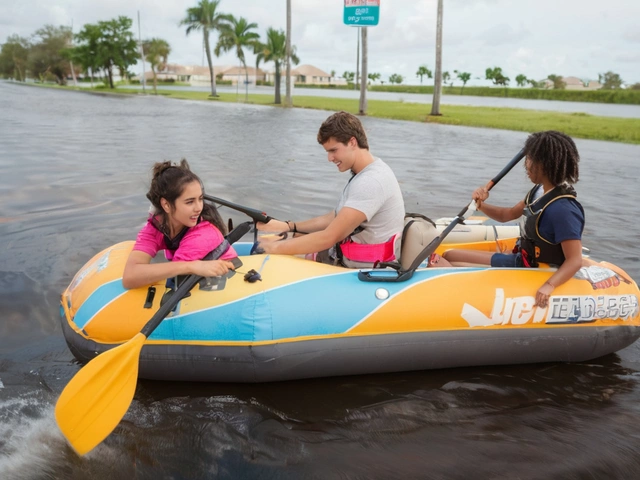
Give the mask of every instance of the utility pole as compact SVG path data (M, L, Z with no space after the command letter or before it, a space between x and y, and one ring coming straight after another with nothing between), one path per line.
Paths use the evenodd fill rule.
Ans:
M143 46L141 38L140 19L140 14L138 9L137 15L138 19L139 41L139 46L141 55L142 63L142 74L141 81L142 85L143 93L146 93L146 83L145 72L146 68L145 63L145 59Z
M367 91L368 61L368 27L361 27L362 45L362 66L361 73L360 92L359 115L366 115L367 107L367 100L366 95Z
M360 37L361 33L360 31L360 27L356 27L357 35L357 55L356 68L356 72L354 80L354 89L357 89L360 77L359 67L360 61Z
M434 81L434 91L432 105L431 115L437 116L441 115L440 110L440 101L442 86L442 29L443 7L443 0L438 0L437 15L436 49L436 63Z
M291 88L291 0L286 0L286 42L285 46L286 54L285 52L286 60L286 90L285 107L292 107Z

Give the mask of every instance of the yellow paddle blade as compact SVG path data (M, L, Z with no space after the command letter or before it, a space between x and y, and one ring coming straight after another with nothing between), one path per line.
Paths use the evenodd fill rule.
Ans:
M135 337L123 344L99 355L86 364L70 381L61 393L55 408L55 415L58 426L76 452L80 455L88 453L106 438L118 424L127 411L133 398L136 389L140 351L146 339L144 334L138 333Z

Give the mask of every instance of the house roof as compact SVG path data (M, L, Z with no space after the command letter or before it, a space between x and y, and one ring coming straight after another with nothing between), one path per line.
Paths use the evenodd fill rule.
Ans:
M194 75L207 76L210 74L208 65L203 66L191 65L188 66L175 64L167 64L166 68L161 73L165 74L188 75ZM226 73L226 71L232 68L239 68L234 66L222 65L213 65L215 75L222 73Z
M233 66L235 67L229 67L223 70L222 69L216 70L218 73L222 73L225 75L245 75L245 68L243 67ZM246 71L248 75L264 75L264 71L260 69L256 69L255 67L246 66Z
M166 74L187 75L209 75L209 70L208 66L186 66L175 64L167 64L166 68L161 72Z
M568 76L570 77L563 77L562 79L568 87L570 85L583 86L584 82L580 79L576 77L572 76Z
M294 75L312 76L319 77L330 77L331 75L312 65L302 65L295 68L296 69L292 69L291 74Z

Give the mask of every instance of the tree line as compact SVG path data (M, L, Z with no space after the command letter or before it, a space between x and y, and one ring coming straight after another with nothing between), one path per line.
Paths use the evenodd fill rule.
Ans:
M524 87L528 84L533 88L543 88L566 89L566 83L561 75L551 74L545 79L537 81L528 77L523 74L520 74L515 77L516 84L520 87ZM609 71L608 72L599 74L599 82L602 86L601 89L610 90L621 89L624 83L619 74ZM501 67L490 67L485 70L485 80L491 80L495 86L502 86L506 88L510 82L510 78L503 74ZM442 75L443 83L452 87L456 77L462 82L462 92L466 84L471 78L471 73L454 70L455 78L447 71L444 71ZM423 77L432 78L432 71L425 65L421 65L417 70L416 75L422 85ZM631 88L640 88L640 84L636 84Z
M123 15L113 19L85 25L75 36L69 27L46 25L27 38L16 35L9 36L0 49L0 75L25 82L28 76L43 81L52 81L65 86L69 77L75 78L76 70L93 81L94 75L101 75L109 88L114 88L114 75L117 71L121 78L130 80L133 75L128 69L143 57L150 64L153 76L154 92L157 85L157 73L166 67L171 48L166 40L159 38L150 38L138 43L132 31L133 20ZM226 52L233 52L245 69L245 81L249 82L244 50L251 49L256 56L256 70L262 62L272 62L275 68L275 103L280 104L281 67L286 59L286 35L282 29L267 28L265 42L261 41L257 24L246 19L221 12L219 7L221 0L199 0L196 6L188 8L178 25L185 28L186 35L196 32L201 32L211 78L211 96L217 96L216 79L211 54L217 57ZM291 62L299 64L296 47L291 46ZM219 35L213 49L209 39L213 33Z
M523 74L519 74L514 78L518 87L524 87L529 84L531 88L542 88L565 89L567 85L562 76L551 74L545 79L537 80L529 78ZM452 75L448 70L442 73L443 84L453 88L454 81L458 80L462 83L461 92L463 92L466 85L473 76L470 72L454 70ZM609 71L598 75L598 80L604 90L612 90L621 89L624 83L619 74ZM485 80L491 80L494 86L508 87L511 79L504 75L500 67L490 67L485 70ZM429 79L433 78L433 71L426 65L420 65L416 72L416 77L420 79L420 84L423 84L424 77ZM388 76L388 84L402 84L405 79L402 75L395 73ZM356 74L352 71L345 71L341 76L349 83L358 83L359 79L355 78ZM369 73L367 76L370 84L377 81L384 85L385 81L381 79L381 73ZM640 82L631 86L632 89L640 89ZM331 72L333 77L335 72Z

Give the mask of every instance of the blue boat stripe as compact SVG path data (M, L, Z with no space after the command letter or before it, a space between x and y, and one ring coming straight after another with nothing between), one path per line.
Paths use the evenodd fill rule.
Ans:
M455 271L447 273L442 273L434 271L430 269L427 271L430 273L434 273L427 278L420 280L416 282L409 283L405 288L401 289L388 297L388 299L386 300L355 324L347 330L347 333L351 331L371 317L375 312L381 308L390 300L395 296L399 295L408 290L418 285L431 281L435 279L439 279L447 276L456 275L463 273L459 271ZM471 270L479 270L482 268L474 267L463 268L467 272Z
M122 285L121 279L117 279L110 282L103 284L86 299L77 311L73 319L78 328L83 329L97 314L111 303L128 291Z
M467 273L469 268L461 268L455 271L439 269L421 269L416 271L411 282L388 283L362 282L357 278L358 270L349 270L328 275L303 279L256 293L221 305L217 305L197 311L167 317L148 338L154 340L177 341L240 341L245 342L264 341L311 336L336 335L348 332L364 321L385 304L388 300L380 300L375 297L375 289L382 287L388 289L391 298L417 285L439 277ZM73 319L79 328L84 328L98 312L126 292L120 278L101 286L81 306ZM305 303L301 304L299 299L304 299Z

